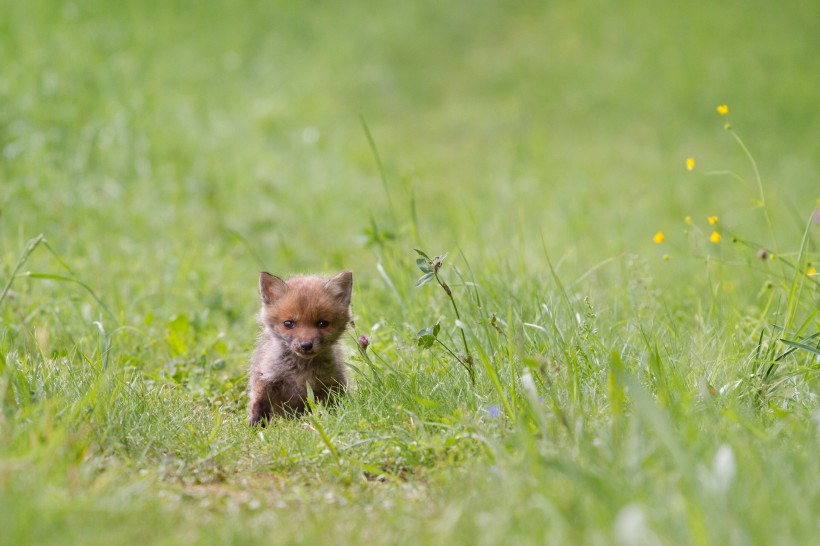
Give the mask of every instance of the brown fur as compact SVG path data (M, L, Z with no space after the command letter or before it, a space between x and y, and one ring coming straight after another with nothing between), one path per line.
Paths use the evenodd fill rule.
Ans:
M345 271L328 279L312 276L298 276L286 281L264 272L260 274L259 283L262 306L259 319L263 328L258 345L251 359L249 389L249 423L253 425L269 419L273 416L293 416L305 412L309 385L317 401L327 402L335 395L343 393L347 387L346 372L338 342L351 319L349 309L352 287L352 272Z

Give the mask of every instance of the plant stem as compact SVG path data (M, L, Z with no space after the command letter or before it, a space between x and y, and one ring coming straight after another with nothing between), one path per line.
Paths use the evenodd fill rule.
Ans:
M475 378L473 366L473 358L470 352L463 327L458 326L460 332L465 352L465 356L462 362L468 371L472 385L475 386ZM457 320L461 322L459 311L451 290L447 284L438 276L438 271L434 269L434 275L436 280L445 292L450 300L454 310Z
M10 276L9 279L0 295L0 305L7 295L19 270L20 270L36 247L45 242L45 237L41 234L28 242L22 254Z
M729 132L739 145L749 160L753 169L754 174L759 193L759 198L770 234L773 249L775 253L779 253L774 233L773 225L771 220L766 202L761 176L755 159L739 135L733 129L729 128Z

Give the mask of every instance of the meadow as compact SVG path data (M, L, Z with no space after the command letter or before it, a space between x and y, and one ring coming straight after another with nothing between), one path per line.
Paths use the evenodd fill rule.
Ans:
M820 3L802 0L777 5L760 0L674 3L580 1L354 2L0 0L0 544L318 544L812 544L820 534L820 182L820 40ZM258 333L257 274L331 273L353 269L355 325L343 339L354 387L339 405L259 429L247 426L246 367Z

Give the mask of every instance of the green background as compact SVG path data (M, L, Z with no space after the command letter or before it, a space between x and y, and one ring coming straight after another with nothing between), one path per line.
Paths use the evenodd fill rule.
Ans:
M147 1L131 3L0 0L0 284L8 288L0 306L0 543L218 542L487 543L801 544L818 535L817 355L804 347L791 354L778 339L806 338L818 330L818 280L805 275L817 258L820 140L820 8L816 2L398 2ZM245 366L257 333L257 274L262 269L281 275L353 269L357 333L372 337L367 359L355 350L355 335L344 340L356 386L341 408L259 431L245 428ZM416 248L448 256L442 271L463 316L457 324L445 293L434 284L417 288ZM440 321L443 343L460 356L462 327L476 361L476 386L443 346L418 347L417 332ZM39 233L47 242L25 250Z

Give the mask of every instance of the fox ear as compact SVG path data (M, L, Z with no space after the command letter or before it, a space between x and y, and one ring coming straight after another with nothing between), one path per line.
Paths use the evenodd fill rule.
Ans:
M328 279L325 284L325 290L341 304L346 307L350 305L352 289L352 271L346 270Z
M266 272L261 272L259 276L259 289L262 302L267 305L273 303L288 291L288 286L282 279Z

